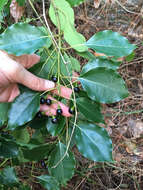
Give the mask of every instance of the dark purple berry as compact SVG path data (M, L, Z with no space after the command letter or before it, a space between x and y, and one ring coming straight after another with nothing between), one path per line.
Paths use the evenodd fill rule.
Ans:
M79 87L74 87L74 92L78 93L80 91Z
M47 105L51 105L52 104L52 100L50 99L46 99L46 103Z
M69 108L69 110L68 110L70 114L74 114L75 111L74 108Z
M58 80L56 76L52 76L52 80L53 82L57 82Z
M46 168L46 165L44 161L42 160L41 162L41 166L45 168Z
M58 123L58 119L55 117L56 118L52 118L52 120L51 120L53 124L57 124Z
M62 109L57 109L56 113L58 114L56 115L62 115L63 112Z
M42 118L42 113L40 112L39 111L36 115L37 118Z
M40 99L40 104L44 104L45 102L45 100L42 96Z

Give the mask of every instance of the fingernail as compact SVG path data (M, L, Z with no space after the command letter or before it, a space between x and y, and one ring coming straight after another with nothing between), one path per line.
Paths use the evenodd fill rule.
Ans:
M55 83L51 81L47 80L45 82L45 88L49 89L50 88L54 88L55 87Z

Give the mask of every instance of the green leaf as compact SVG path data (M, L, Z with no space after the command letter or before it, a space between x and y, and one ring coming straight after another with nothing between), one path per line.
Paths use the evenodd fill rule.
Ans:
M82 52L87 51L87 49L85 45L84 46L85 38L82 34L81 34L77 32L73 26L69 25L67 25L64 31L64 38L69 45L74 49L77 51Z
M9 187L17 186L19 183L18 179L15 172L14 168L10 167L7 167L3 169L0 173L0 183Z
M135 52L132 52L131 54L126 57L126 61L129 62L130 62L134 59L135 55Z
M49 162L49 171L51 175L55 177L60 184L66 185L66 182L73 176L75 168L75 159L72 153L70 152L68 152L68 153L65 157L57 166L58 167L52 168L52 167L56 165L61 159L63 157L66 150L66 146L60 142L59 142L56 147L52 152L50 155Z
M24 158L29 160L32 161L42 160L43 159L47 156L48 156L49 152L53 149L53 145L51 144L44 144L38 145L26 144L28 145L24 145L26 146L21 148L21 149L23 153Z
M40 29L45 35L46 36L48 37L46 40L45 46L47 47L45 48L50 48L51 44L52 46L52 41L50 37L47 36L51 36L50 35L48 32L48 28L47 30L46 28L42 26L37 28Z
M87 47L83 44L85 43L85 39L84 36L77 32L74 26L74 14L73 10L70 5L66 0L53 0L50 5L49 14L50 17L52 22L61 30L63 31L66 42L70 44L71 46L71 47L80 52L83 52L87 50Z
M72 7L77 6L84 2L86 0L66 0Z
M3 158L12 158L18 156L19 151L18 146L15 142L8 140L10 141L2 139L0 145L0 157Z
M63 117L62 116L57 124L53 124L49 118L48 122L47 120L46 127L49 133L53 136L55 136L61 133L65 125L65 118Z
M70 57L70 58L72 66L72 70L75 71L79 72L80 70L80 66L81 68L80 63L76 58L75 58L71 56Z
M84 122L77 125L76 132L76 137L75 135L76 140L76 144L79 151L82 155L91 160L98 162L108 161L112 161L112 142L106 130L94 124Z
M136 49L136 46L132 44L130 44L128 40L124 37L119 34L119 33L111 31L112 30L106 30L97 33L93 36L84 44L88 45L86 46L92 49L98 53L103 53L107 55L107 56L111 56L120 57L126 56L132 53L133 50Z
M34 92L30 91L32 92L25 92L23 93L15 99L15 100L11 105L11 107L9 111L8 120L8 128L9 130L13 130L17 127L23 125L32 119L39 110L40 104L40 98L39 93Z
M77 52L78 55L86 59L91 60L96 58L91 52L87 51L83 52Z
M24 6L25 4L25 0L15 0L18 2L19 6Z
M8 0L1 0L0 3L0 12L1 12L6 4L7 4Z
M47 117L43 117L45 118L36 118L32 119L32 121L27 125L30 127L34 129L41 129L45 127L46 127L47 121Z
M47 79L50 79L52 75L56 75L60 72L61 75L66 76L72 75L72 66L70 58L66 53L63 56L67 64L64 63L61 57L59 59L57 52L51 50L48 52L43 52L42 56L43 60L43 62L41 62L35 65L30 69L30 73L31 72L39 76L40 77ZM47 58L45 61L45 57Z
M6 29L6 30L0 37L0 49L7 51L10 54L14 54L18 56L22 55L23 54L31 54L33 53L40 48L44 46L47 42L47 36L45 36L45 33L41 30L37 28L34 26L24 23L17 23L13 25L12 25Z
M41 143L45 143L45 139L47 138L48 133L45 133L46 128L43 128L39 129L34 131L36 132L33 133L29 143L35 143L35 144L39 143L43 144ZM41 130L44 129L44 131Z
M110 69L117 70L119 67L121 63L122 62L114 62L110 60L100 58L96 58L92 60L91 60L86 64L83 66L81 74L83 74L89 71L98 67L106 67Z
M31 190L31 188L27 185L20 185L19 189L17 190Z
M24 143L28 143L30 139L30 136L27 129L25 128L21 128L23 129L19 128L13 131L13 135L15 138L17 142Z
M112 103L117 102L127 97L128 95L128 91L125 85L125 83L124 81L117 72L111 69L99 67L85 73L79 77L79 81L81 82L83 88L87 93L89 97L93 100L97 102L106 103Z
M94 102L87 98L83 97L84 98L80 98L76 99L77 107L80 112L84 115L87 120L99 123L102 122L103 124L104 120L100 110L100 106L99 104Z
M5 124L3 123L7 121L8 117L8 112L10 105L10 103L0 103L0 115L1 125Z
M59 185L59 184L55 178L51 176L46 175L42 175L36 178L39 179L40 184L46 189L49 190L60 190Z

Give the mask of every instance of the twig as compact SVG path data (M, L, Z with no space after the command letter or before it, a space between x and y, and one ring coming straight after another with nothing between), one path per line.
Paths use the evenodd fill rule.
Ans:
M56 165L51 168L56 168L64 159L66 156L67 156L71 141L75 130L77 118L77 113L76 102L75 93L74 93L73 94L74 98L75 115L74 123L70 138L68 143L67 146L66 150L62 158L58 161ZM62 59L64 64L67 65L67 63L64 58L58 45L55 39L49 26L48 22L46 18L45 4L45 0L42 0L43 4L43 16L48 30L55 45L57 50L58 50ZM72 82L72 80L71 76L69 80L72 90L74 92L74 87L73 86L71 80ZM68 72L69 73L70 73L67 67L66 68Z
M140 14L129 10L124 6L117 0L114 1L120 6L127 12L133 14L139 15Z

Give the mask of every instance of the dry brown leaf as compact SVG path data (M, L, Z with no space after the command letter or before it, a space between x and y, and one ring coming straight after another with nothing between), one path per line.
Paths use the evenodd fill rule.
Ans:
M94 0L94 6L96 9L100 6L101 0Z
M130 119L128 122L128 129L131 134L132 134L135 139L141 137L139 136L143 135L143 122L140 120L134 120Z
M96 57L103 56L107 56L105 54L101 53L94 52L94 54Z
M130 154L134 154L134 152L136 148L136 144L132 142L129 140L125 142L124 141L125 148L126 146L126 151Z
M10 7L10 14L11 14L15 21L15 22L19 22L18 21L22 16L24 12L24 7L20 6L19 5L16 1L17 0L12 0Z
M106 54L94 52L94 55L97 57L104 56L108 56ZM122 58L119 58L116 60L122 62L124 59L124 57L120 57Z

